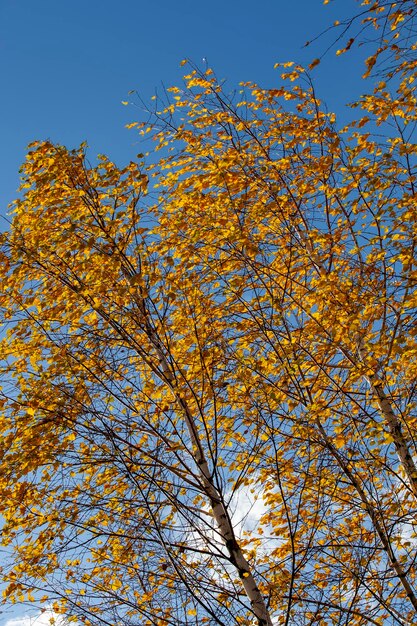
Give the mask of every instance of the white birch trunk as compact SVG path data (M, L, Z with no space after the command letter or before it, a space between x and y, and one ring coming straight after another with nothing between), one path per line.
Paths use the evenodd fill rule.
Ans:
M367 377L373 395L377 402L381 414L393 440L397 454L406 476L409 482L410 488L415 497L417 498L417 468L409 449L403 433L401 424L394 412L391 404L385 392L383 383L376 373L365 376ZM366 358L362 340L358 341L358 351L362 363L366 364Z
M172 390L178 405L184 416L193 447L194 459L198 467L203 486L210 503L212 512L225 546L229 554L230 561L237 571L246 595L249 600L253 612L257 619L258 626L273 626L264 598L258 587L249 565L237 540L229 514L213 481L210 470L194 419L185 400L182 398L158 337L152 332L150 337L159 358L162 377Z

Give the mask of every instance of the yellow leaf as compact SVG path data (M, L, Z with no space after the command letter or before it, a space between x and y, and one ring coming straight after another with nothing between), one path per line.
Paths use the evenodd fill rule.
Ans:
M320 64L320 60L319 58L315 58L309 65L309 69L311 70L315 68L316 66Z

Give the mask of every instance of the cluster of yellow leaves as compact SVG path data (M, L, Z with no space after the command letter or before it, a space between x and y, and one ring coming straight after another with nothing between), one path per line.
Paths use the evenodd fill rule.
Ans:
M415 0L399 0L395 1L377 0L356 0L361 7L357 14L342 21L337 20L334 24L335 28L342 29L342 35L337 39L342 41L347 31L350 36L340 49L336 50L337 55L344 54L355 46L372 45L373 51L371 55L365 59L366 70L363 77L367 78L373 75L382 75L392 79L395 75L400 75L403 79L414 75L416 67L415 53L416 49L415 36ZM324 0L324 4L328 4L329 0Z

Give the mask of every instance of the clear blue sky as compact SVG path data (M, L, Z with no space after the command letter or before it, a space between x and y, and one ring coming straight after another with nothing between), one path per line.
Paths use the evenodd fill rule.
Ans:
M303 50L303 44L344 14L352 14L358 7L354 0L334 0L325 8L320 0L175 0L144 0L0 0L0 72L2 87L0 126L0 214L5 214L7 204L15 197L18 184L18 169L24 158L27 144L36 139L48 139L73 147L87 139L92 157L99 152L106 153L120 164L134 156L138 151L135 133L125 129L123 125L138 118L138 111L121 105L129 90L137 89L146 101L161 82L167 86L178 83L183 73L178 64L185 56L202 65L203 56L220 77L229 79L231 88L241 80L252 80L271 87L279 80L278 72L273 70L274 62L291 60L306 63L324 51L326 38ZM333 50L316 72L319 93L327 100L330 108L340 112L343 104L357 94L361 64L353 60L363 55L354 53L347 58L336 58Z
M106 153L120 164L133 158L139 150L135 133L124 128L125 124L138 119L138 110L121 104L129 90L137 89L146 102L158 86L179 83L183 72L179 62L186 57L202 67L204 57L219 77L228 79L231 89L241 80L252 80L270 88L279 82L279 73L273 70L274 63L292 60L305 64L322 53L330 39L325 38L307 48L302 48L305 41L317 35L336 19L353 14L357 7L355 0L335 0L324 8L320 0L150 0L0 0L0 72L1 82L0 127L0 215L5 215L7 204L15 198L19 180L18 169L25 156L27 144L36 139L49 139L75 148L83 139L89 143L91 157L98 153ZM363 69L360 61L366 52L356 51L337 59L333 50L315 72L318 95L327 101L328 107L343 117L343 103L354 99L363 88L358 79ZM0 615L1 626L13 615L23 615L24 609L18 606L12 614Z

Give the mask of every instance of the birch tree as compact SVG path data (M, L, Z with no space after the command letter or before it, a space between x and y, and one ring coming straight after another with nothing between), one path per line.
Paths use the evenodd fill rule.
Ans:
M189 67L183 86L171 88L168 102L158 102L149 122L131 122L132 131L154 139L154 154L120 168L103 156L90 165L84 144L74 151L45 141L32 144L22 171L22 197L14 203L12 226L2 239L2 314L4 319L0 509L4 519L1 539L11 557L4 567L5 601L41 603L83 624L218 625L417 624L416 555L416 261L414 46L404 47L393 74L367 80L374 90L356 103L357 119L344 129L319 101L309 73L293 63L278 67L282 84L270 90L248 82L232 97L211 71ZM414 3L398 3L403 19L387 17L394 43L404 23L409 29ZM382 3L365 4L365 17L380 16ZM393 52L387 45L376 57Z

